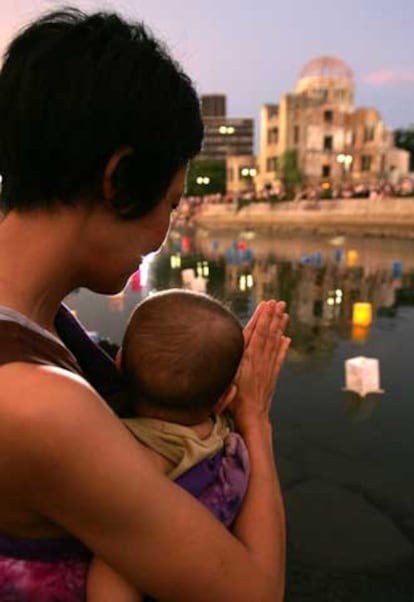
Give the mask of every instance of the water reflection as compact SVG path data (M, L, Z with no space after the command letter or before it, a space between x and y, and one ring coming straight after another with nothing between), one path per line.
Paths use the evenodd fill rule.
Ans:
M355 421L361 421L366 420L371 417L379 401L379 396L376 394L367 394L364 398L352 391L344 391L343 395L345 412L348 417Z
M276 297L286 300L290 316L289 333L293 339L288 362L282 373L272 413L279 470L285 499L288 524L288 575L286 601L389 602L412 602L414 598L414 483L411 470L414 460L414 439L411 428L414 421L412 352L414 336L414 258L411 241L359 240L308 238L284 239L275 235L256 232L241 240L232 233L184 232L175 231L161 254L152 258L145 279L131 280L115 311L109 311L110 300L84 291L70 296L68 302L89 329L120 343L126 321L134 305L153 290L183 286L182 270L194 270L194 275L205 279L208 292L229 304L244 324L260 300ZM381 386L387 391L383 396L368 395L363 399L353 393L343 391L345 360L357 355L379 358L381 367ZM371 326L352 325L353 305L360 301L372 303L373 321Z

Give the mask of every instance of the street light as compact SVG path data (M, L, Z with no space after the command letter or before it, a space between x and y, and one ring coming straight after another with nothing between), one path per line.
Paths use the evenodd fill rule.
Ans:
M255 168L251 168L245 167L241 169L241 173L242 177L253 177L256 175L257 171Z
M353 161L353 159L352 155L343 153L341 153L337 155L336 159L338 163L343 165L345 171L349 171L351 165Z
M231 135L235 133L235 128L236 127L223 125L219 127L219 133L223 135Z
M198 176L196 179L196 183L200 185L208 185L210 182L210 178L205 176Z

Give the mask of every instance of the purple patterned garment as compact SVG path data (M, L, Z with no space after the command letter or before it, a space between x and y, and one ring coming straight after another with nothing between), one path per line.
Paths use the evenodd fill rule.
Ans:
M84 602L86 598L85 586L90 554L79 542L73 539L49 540L13 540L8 538L0 537L0 601L5 602Z
M242 503L247 489L249 474L249 464L248 453L244 442L239 434L231 432L226 439L224 452L215 456L211 459L197 465L177 479L176 483L189 492L208 508L221 523L230 528L236 518Z

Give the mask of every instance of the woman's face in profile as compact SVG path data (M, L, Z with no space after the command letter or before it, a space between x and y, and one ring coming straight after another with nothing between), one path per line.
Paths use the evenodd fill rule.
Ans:
M144 248L141 254L142 257L150 253L158 250L163 244L168 234L170 225L172 212L177 208L184 193L187 170L186 167L179 169L175 175L164 197L156 207L149 213L142 218L135 220L141 227L141 231L142 243Z
M82 269L82 281L76 285L86 287L96 292L104 294L115 294L124 288L129 278L138 268L144 256L156 251L162 246L169 232L172 211L177 208L184 191L187 170L185 166L177 171L164 197L152 211L142 217L132 220L123 220L110 211L102 211L98 209L91 228L89 228L85 259Z

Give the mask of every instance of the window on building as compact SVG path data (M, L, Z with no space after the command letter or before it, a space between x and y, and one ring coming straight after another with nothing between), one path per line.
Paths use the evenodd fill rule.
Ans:
M364 128L364 142L370 142L374 140L375 136L375 126L371 124L366 124Z
M366 172L371 170L372 160L372 156L368 155L362 155L361 160L361 171L362 171Z
M227 177L229 182L232 182L233 180L233 167L232 169L231 167L227 169Z
M266 163L266 168L267 172L276 172L278 167L278 157L274 157L276 156L272 157L268 157Z
M332 123L333 119L333 111L331 110L325 110L324 113L324 119L325 123Z
M313 88L313 94L315 97L319 97L319 99L323 101L327 99L328 95L328 90L326 89L315 88L314 90Z
M300 129L298 125L296 125L294 126L293 137L293 143L295 144L299 144L300 136Z
M331 174L331 169L330 165L323 165L322 168L322 177L325 178L329 178Z
M269 118L274 118L278 116L279 110L279 106L277 105L272 105L267 107L268 117Z
M323 150L326 152L331 152L333 149L333 136L324 136L324 143Z
M279 135L279 131L277 127L273 127L268 130L268 144L277 144L278 142Z

